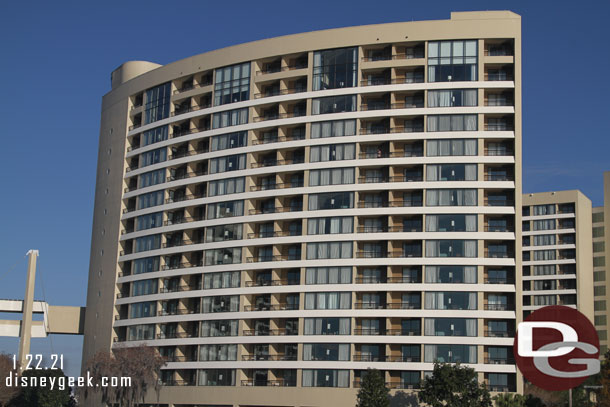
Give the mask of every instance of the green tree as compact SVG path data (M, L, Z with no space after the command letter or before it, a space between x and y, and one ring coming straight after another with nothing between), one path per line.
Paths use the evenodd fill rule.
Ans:
M598 407L610 407L610 349L604 354L604 359L601 364L600 377L600 384L602 387L598 393Z
M386 387L384 378L378 370L369 368L362 379L360 389L357 395L357 407L389 407L390 403L389 396L389 389Z
M55 370L27 370L20 375L28 378L29 386L23 387L20 394L11 401L10 405L16 407L72 407L76 405L75 401L71 394L71 390L67 383L67 378L61 369ZM41 378L45 377L45 385L42 386ZM53 390L49 379L54 380ZM36 386L32 385L34 380L36 380Z
M432 407L443 407L447 406L456 407L492 407L491 397L487 388L484 384L479 384L477 380L477 375L474 369L460 366L460 364L453 365L442 363L435 363L432 375L427 378L423 381L423 385L418 397L420 402Z
M529 394L525 396L525 400L524 405L526 407L545 407L545 405L543 401L538 397Z
M525 399L522 395L510 393L502 393L497 395L493 398L495 402L495 407L525 407Z

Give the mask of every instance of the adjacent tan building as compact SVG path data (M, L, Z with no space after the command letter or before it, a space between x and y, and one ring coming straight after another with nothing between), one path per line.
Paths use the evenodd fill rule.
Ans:
M83 359L84 364L98 350L144 343L156 347L169 361L162 371L162 406L354 406L362 372L371 367L381 370L392 392L415 392L435 360L471 365L492 391L521 391L522 385L510 353L517 321L522 320L521 231L521 17L509 11L452 13L450 20L397 23L319 31L247 43L187 58L164 66L138 61L127 62L112 73L112 89L103 99Z
M601 346L601 354L604 355L608 348L608 317L610 300L607 295L610 294L609 280L607 274L607 262L610 257L610 248L606 237L610 228L610 172L604 172L604 206L600 207L593 207L592 214L593 262L594 284L594 311L595 325L597 329Z

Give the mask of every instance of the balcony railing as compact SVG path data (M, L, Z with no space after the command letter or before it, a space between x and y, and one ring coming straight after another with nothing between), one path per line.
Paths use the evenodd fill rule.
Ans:
M209 149L200 149L202 150L181 151L174 154L169 155L167 158L168 161L171 160L187 157L201 154L209 152Z
M357 230L359 234L360 233L381 233L388 232L388 227L386 226L359 226ZM365 206L368 207L383 207L381 206ZM387 205L383 206L387 208ZM361 207L360 204L359 207Z
M162 385L165 386L195 386L196 384L194 380L179 380L172 379L164 381L163 381Z
M289 141L302 140L305 138L303 133L303 135L293 136L281 136L259 140L253 140L253 145L268 144L272 143Z
M254 117L253 121L258 122L272 120L284 119L288 118L301 117L306 115L306 111L304 110L297 110L299 111L295 111L286 113L277 113L266 115L255 117Z
M485 329L485 333L484 333L486 337L502 337L500 338L512 337L513 335L508 332L509 331L499 330L495 330Z
M361 111L374 110L381 110L390 109L391 107L390 103L382 102L374 102L370 103L360 104L360 109Z
M255 94L254 97L256 99L275 96L293 94L306 92L307 91L306 87L294 87L296 88L280 89L274 89L270 91Z
M421 388L421 384L419 383L415 383L395 382L386 382L385 384L387 388L392 389L407 389L416 390ZM356 388L360 388L362 383L358 380L353 382L353 387Z
M485 357L484 362L486 364L503 364L501 365L508 364L514 364L515 362L514 358L499 358Z
M369 78L361 80L360 85L361 86L365 87L366 86L374 86L387 85L391 84L391 78L387 77L383 77L385 78Z
M205 131L209 130L212 128L209 126L203 126L205 127L201 127L190 129L182 129L175 131L168 135L170 139L175 138L181 137L187 135Z
M360 201L357 205L358 208L377 208L388 207L388 201L368 201L370 202L364 201Z
M204 109L210 108L212 107L211 103L206 103L208 104L192 106L176 108L173 112L171 112L170 116L175 116L195 111L198 111Z
M362 177L358 177L358 183L385 183L389 182L389 177L381 176L366 176Z
M390 207L419 207L423 206L423 199L404 199L402 200L390 201Z
M198 337L198 335L194 335L190 333L184 332L171 332L163 333L161 332L156 335L157 340L158 339L172 339L185 338L189 338ZM174 315L176 314L171 314Z
M203 265L203 261L193 263L189 262L184 262L176 264L171 264L162 266L161 268L163 271L170 270L186 268L198 267L202 267Z
M280 255L266 256L248 257L247 260L248 263L266 262L283 261L290 261L301 260L301 256L300 254L298 255Z
M503 278L485 278L484 280L485 284L512 284L512 281L505 277Z
M286 354L268 355L262 354L258 355L242 355L242 360L245 361L292 361L297 360L297 355L284 355Z
M485 181L514 181L514 176L509 174L485 174L484 177Z
M505 199L490 199L486 197L484 201L485 206L514 206L514 202L513 200Z
M209 80L211 81L207 81L200 83L190 83L185 86L184 84L180 89L173 90L173 95L177 94L192 90L193 89L197 89L202 87L211 86L213 81Z
M168 182L196 177L199 176L207 175L208 173L207 169L202 171L188 172L187 172L180 174L172 175L166 178L167 183Z
M247 305L243 307L245 312L268 311L272 311L295 310L299 310L299 304L287 303L280 303L282 304L266 305Z
M250 209L249 212L250 215L254 215L274 213L297 212L302 211L302 205L298 205L300 206L290 206L270 208L260 209Z
M263 329L255 330L257 329L244 330L243 333L244 336L285 336L298 335L298 330L292 329L281 328L279 329Z
M296 382L293 382L281 380L241 380L241 386L261 386L284 387L292 387L296 386Z
M424 106L424 100L425 99L421 98L420 99L416 99L408 101L400 102L395 103L391 104L391 109L395 109L416 108L423 108Z
M298 285L299 285L301 281L294 279L280 279L278 280L268 280L250 281L246 282L246 287L251 287L272 286Z
M277 65L269 67L265 69L256 71L256 75L262 75L281 72L286 71L302 69L306 69L308 66L308 62L300 62L291 65L283 66L277 66Z
M157 312L157 316L165 316L184 315L188 315L198 313L199 311L195 312L197 311L190 309L173 309L169 310L161 310Z

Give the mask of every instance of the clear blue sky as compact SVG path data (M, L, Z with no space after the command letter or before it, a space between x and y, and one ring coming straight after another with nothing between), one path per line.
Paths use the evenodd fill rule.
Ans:
M199 1L25 1L3 2L0 11L0 82L2 93L0 116L3 152L0 162L2 193L0 209L4 216L0 230L0 298L23 298L26 266L24 255L29 248L40 249L39 270L45 285L46 298L52 305L84 305L86 295L101 96L110 90L110 72L126 60L147 60L164 64L210 50L249 41L293 33L345 26L412 20L448 19L451 11L509 9L522 15L523 39L524 192L531 192L579 188L597 205L602 205L602 171L610 169L610 98L610 2L606 1L413 1L249 1L245 2ZM54 352L66 354L68 373L78 374L83 338L56 336L52 338ZM34 340L32 352L51 354L51 340ZM17 339L0 338L0 351L16 353ZM36 291L38 299L43 297L39 278ZM18 267L6 273L15 262Z

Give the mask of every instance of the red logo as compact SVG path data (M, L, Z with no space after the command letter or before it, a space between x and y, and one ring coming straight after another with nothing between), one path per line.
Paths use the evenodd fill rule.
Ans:
M599 356L599 340L595 328L588 318L575 309L563 306L548 306L535 311L520 324L514 341L513 350L518 368L529 382L543 389L553 391L561 391L576 387L584 382L590 375L598 373L600 369Z

